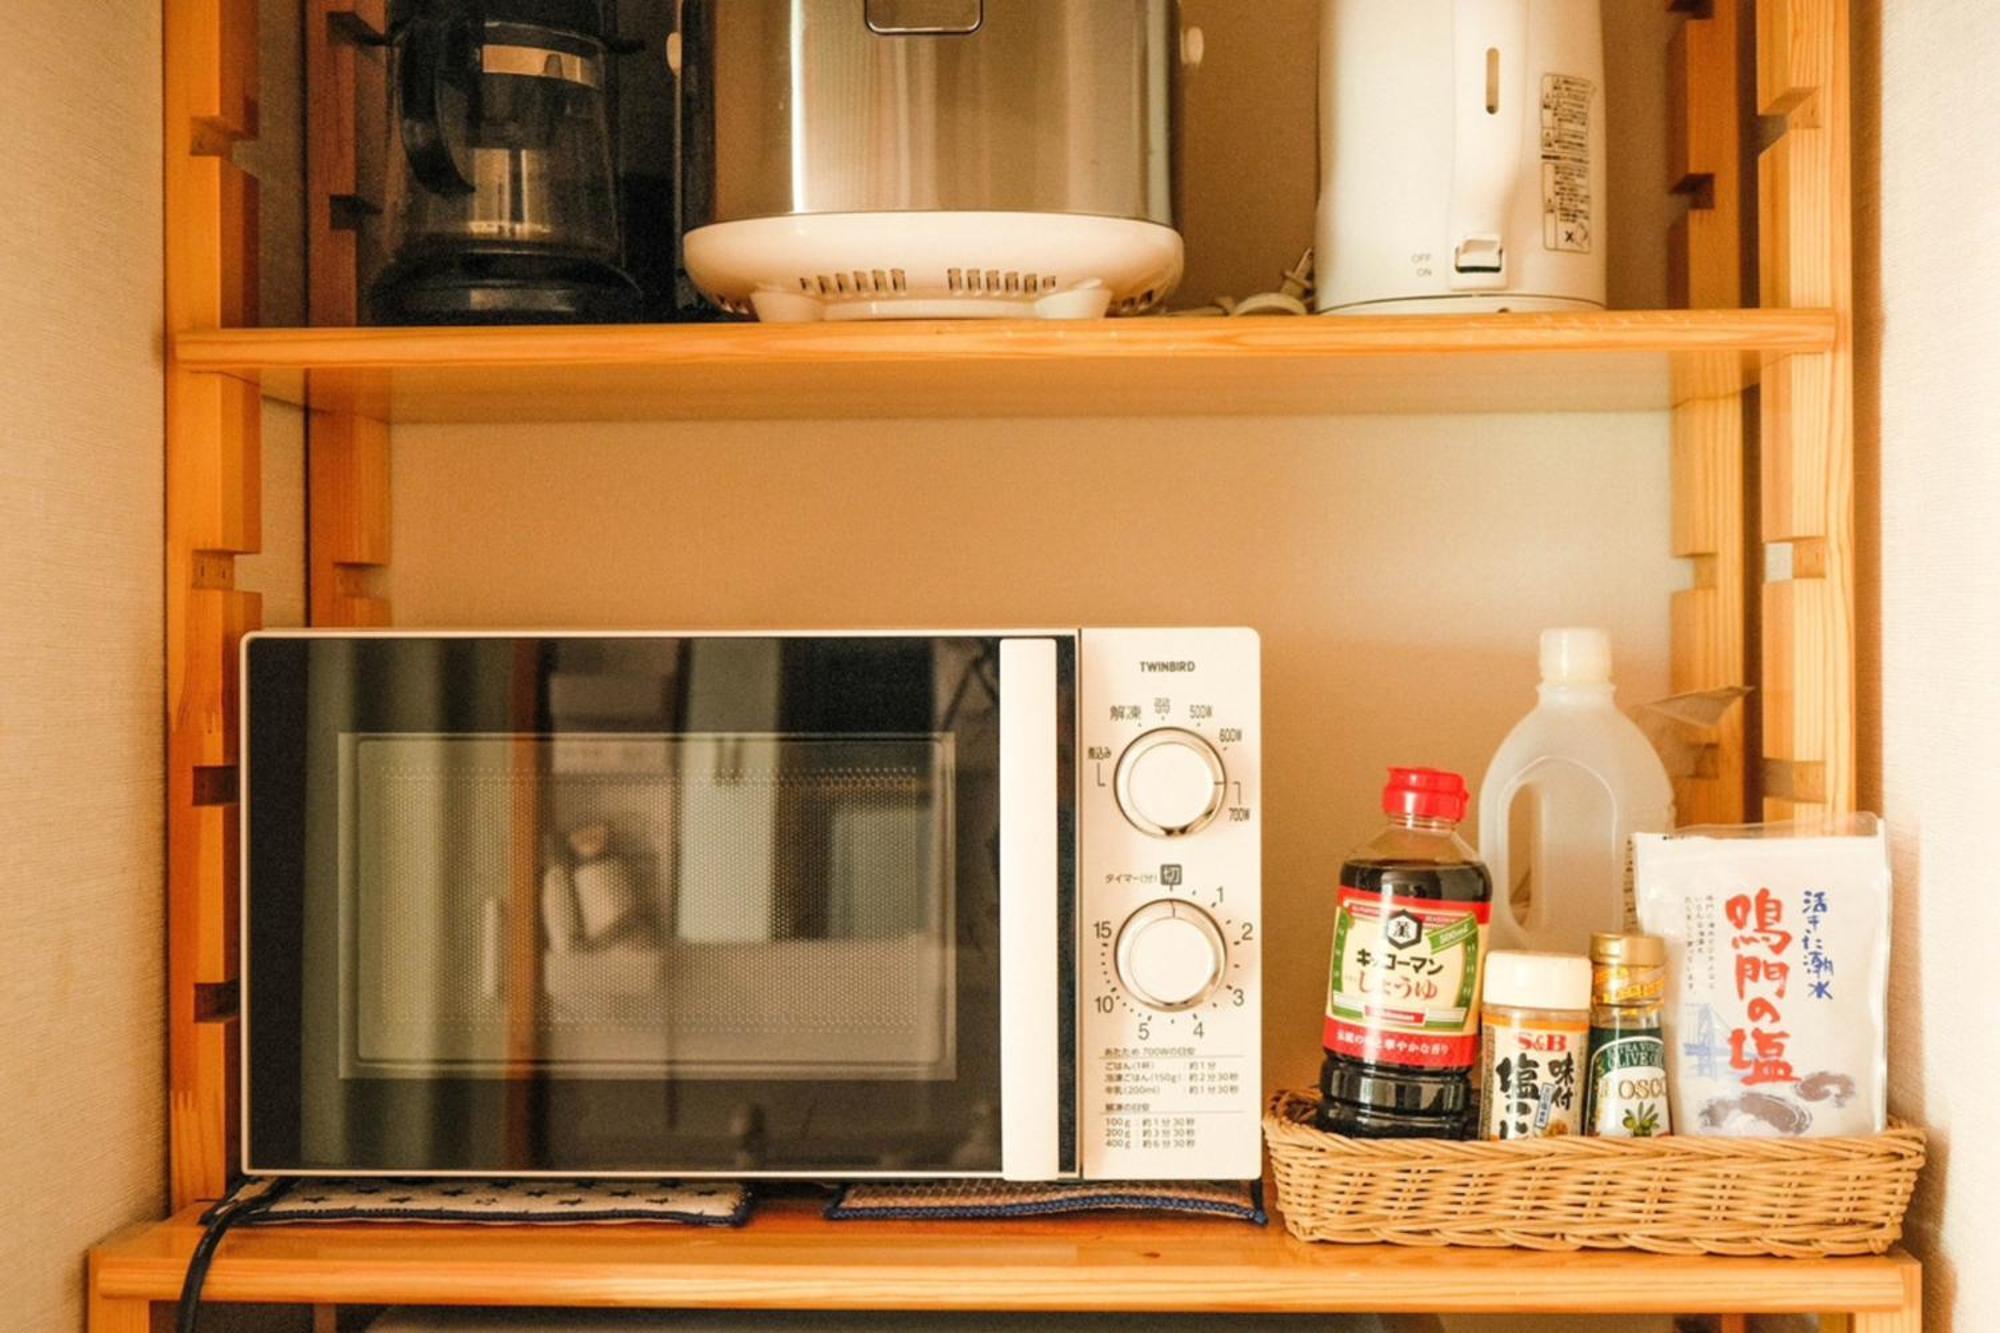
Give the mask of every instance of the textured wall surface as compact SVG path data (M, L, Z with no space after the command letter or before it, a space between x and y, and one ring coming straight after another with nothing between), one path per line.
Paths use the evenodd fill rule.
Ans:
M393 593L399 625L627 627L1249 624L1263 632L1266 727L1266 1078L1295 1085L1316 1078L1334 870L1347 850L1375 830L1385 766L1405 762L1457 767L1475 784L1505 731L1534 704L1536 633L1554 623L1602 623L1614 632L1623 698L1650 699L1665 691L1667 596L1680 572L1668 555L1664 415L1605 416L984 422L873 422L561 427L402 427L396 436Z
M0 216L0 900L0 1069L8 1131L0 1139L0 1325L27 1333L80 1328L84 1249L112 1229L163 1207L161 519L159 6L153 0L10 0L0 7L0 47L9 54L0 90L0 177L10 185Z
M2000 530L1993 517L2000 500L2000 256L1989 238L1994 206L2000 202L2000 162L1983 142L2000 122L2000 18L1988 0L1936 0L1922 5L1863 0L1856 7L1858 271L1861 312L1858 388L1863 566L1863 802L1884 811L1891 824L1897 882L1892 997L1892 1109L1931 1126L1933 1158L1911 1218L1910 1245L1926 1260L1930 1329L2000 1329L2000 1273L1992 1262L2000 1219L2000 1139L1994 1136L2000 1081L1990 1054L2000 1042L2000 1010L1992 991L1994 941L2000 938L2000 899L1994 892L1994 804L2000 797Z

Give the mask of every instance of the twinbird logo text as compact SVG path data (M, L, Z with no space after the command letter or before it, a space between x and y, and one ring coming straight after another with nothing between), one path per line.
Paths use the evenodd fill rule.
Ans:
M1166 673L1185 673L1194 672L1198 665L1192 660L1141 661L1142 672L1151 674Z

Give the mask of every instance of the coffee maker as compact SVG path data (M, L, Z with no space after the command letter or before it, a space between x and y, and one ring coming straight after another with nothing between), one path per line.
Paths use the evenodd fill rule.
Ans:
M619 266L620 245L608 87L612 52L599 0L402 0L390 30L394 97L387 191L391 259L371 289L370 314L377 324L592 323L637 319L641 307L639 289Z

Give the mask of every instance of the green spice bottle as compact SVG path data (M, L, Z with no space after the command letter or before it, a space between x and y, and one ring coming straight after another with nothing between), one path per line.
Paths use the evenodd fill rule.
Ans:
M1653 936L1599 933L1591 941L1592 986L1587 1133L1598 1136L1633 1138L1656 1137L1670 1134L1665 1045L1660 1025L1667 963L1663 940Z

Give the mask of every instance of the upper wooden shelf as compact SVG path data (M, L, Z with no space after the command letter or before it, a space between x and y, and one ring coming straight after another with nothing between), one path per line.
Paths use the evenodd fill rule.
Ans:
M414 1225L315 1225L237 1230L224 1240L207 1281L208 1298L234 1302L1061 1311L1402 1312L1859 1312L1905 1308L1919 1268L1907 1255L1843 1259L1673 1257L1629 1252L1561 1253L1311 1245L1293 1240L1276 1223L1262 1230L1239 1222L1108 1215L1001 1222L825 1222L810 1199L764 1202L749 1226L734 1230L657 1226L527 1228ZM109 1300L162 1301L174 1298L199 1231L191 1209L170 1222L129 1228L92 1252L93 1294Z
M1074 323L946 322L773 325L748 324L454 329L232 329L181 333L172 346L180 367L253 379L269 396L396 422L554 421L867 417L1266 415L1651 410L1697 394L1726 392L1754 379L1769 360L1834 347L1838 317L1820 308L1449 316L1151 318Z

